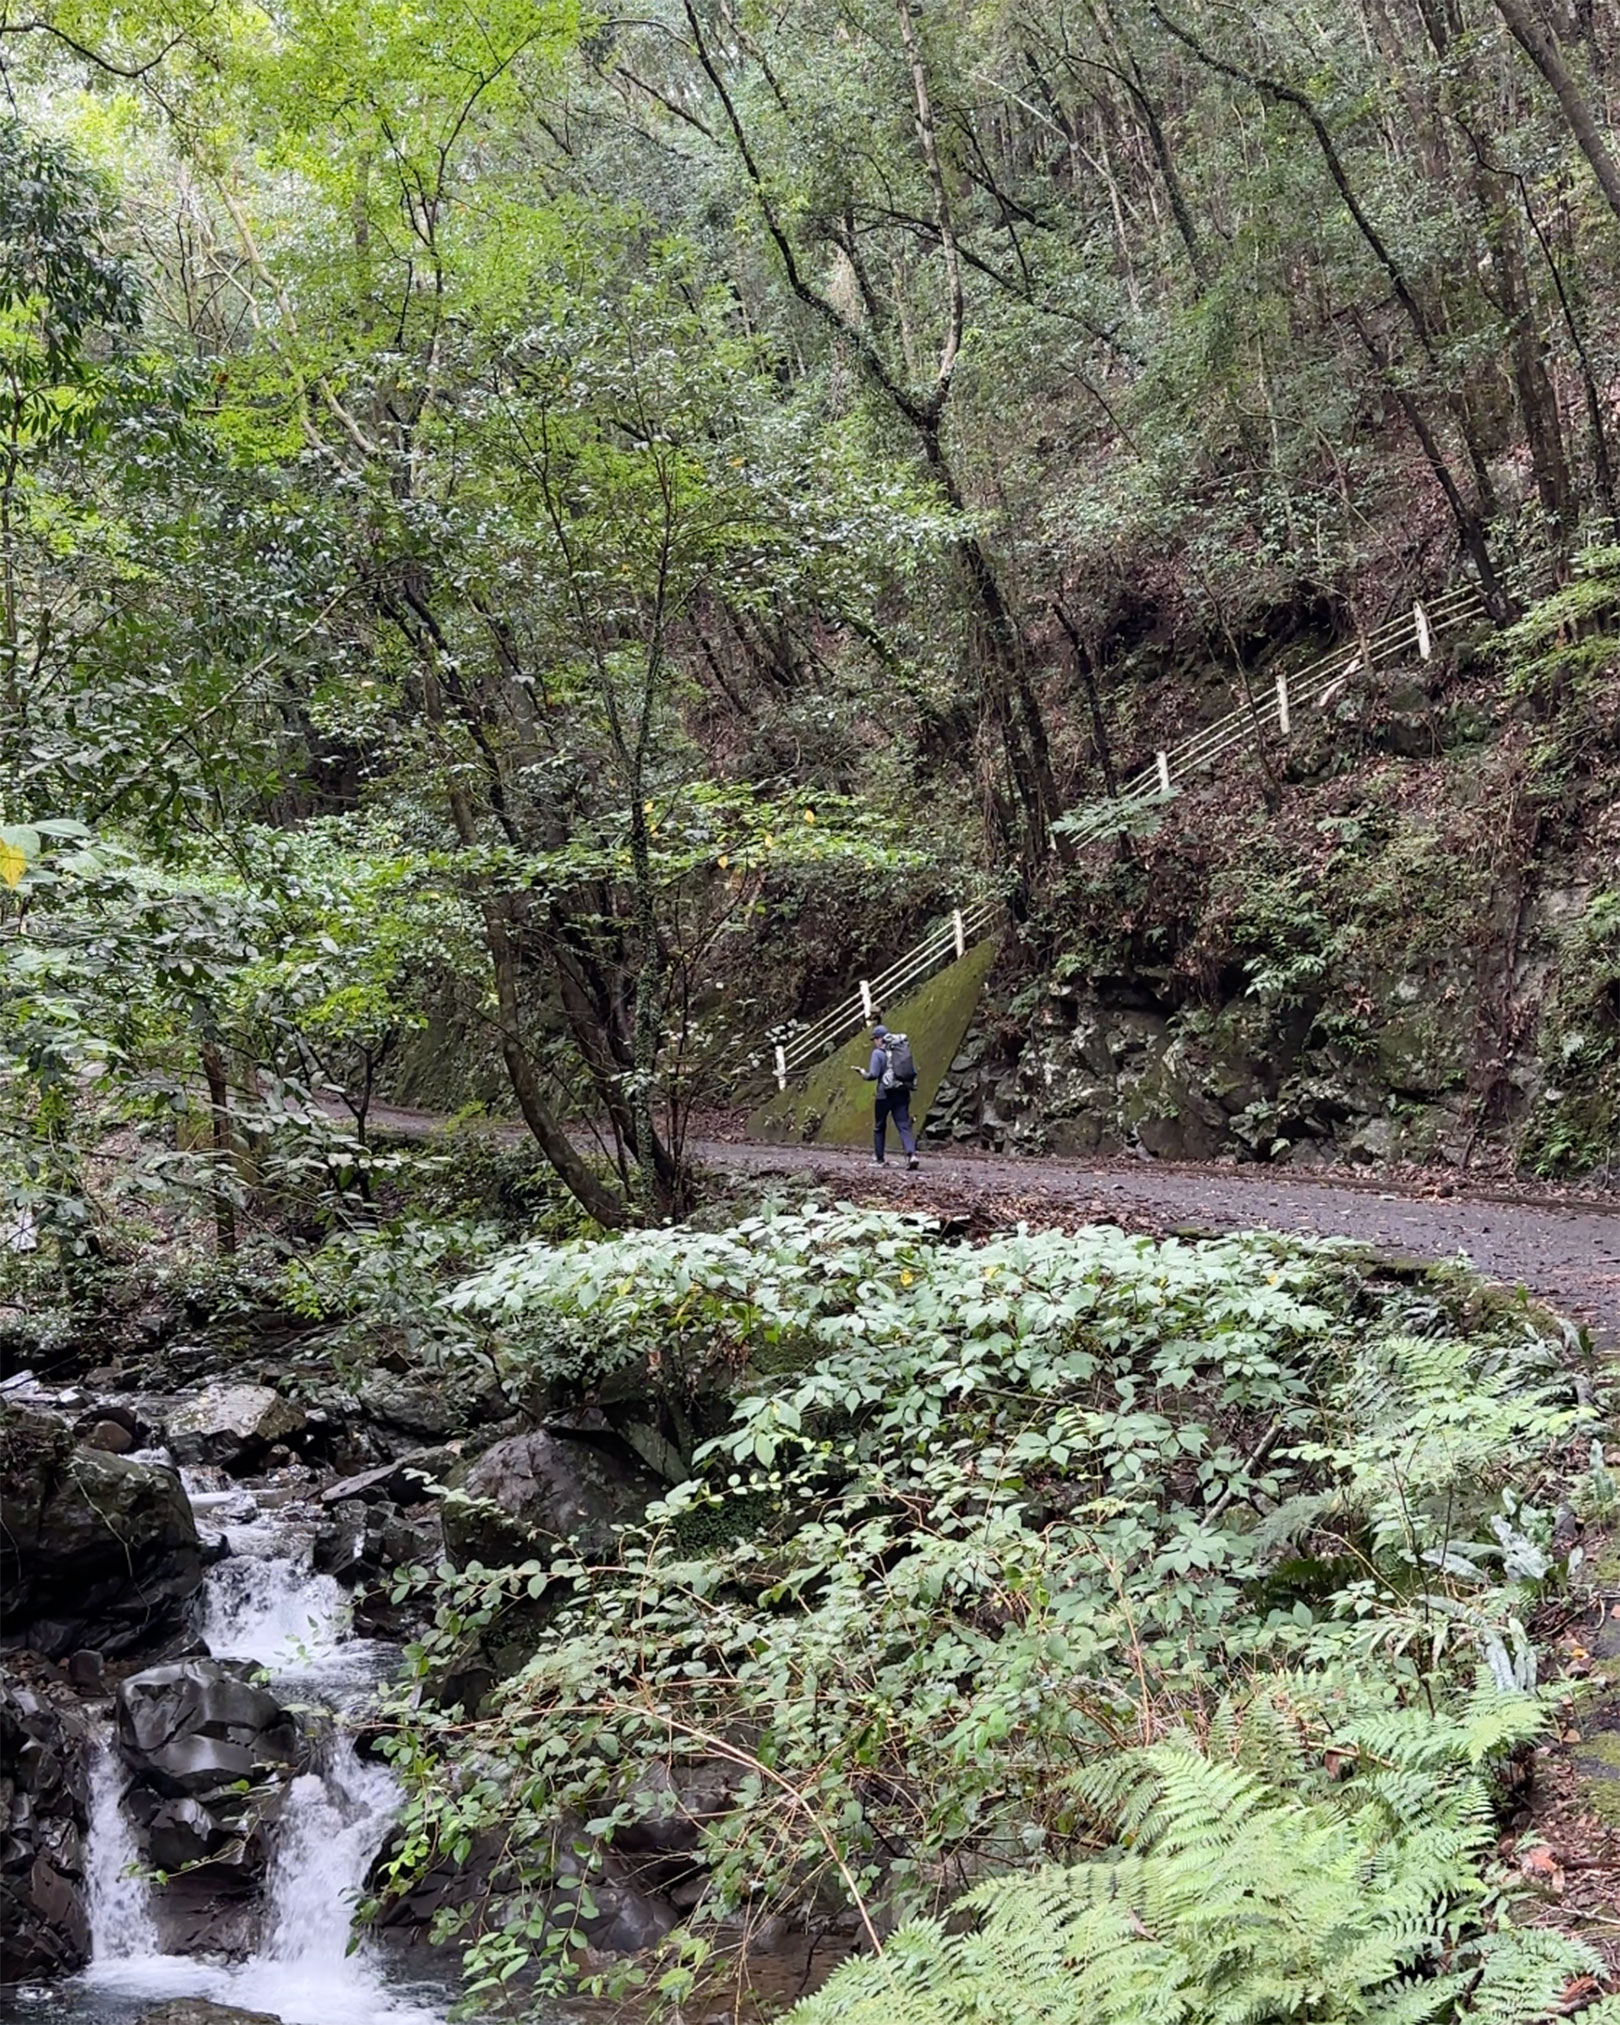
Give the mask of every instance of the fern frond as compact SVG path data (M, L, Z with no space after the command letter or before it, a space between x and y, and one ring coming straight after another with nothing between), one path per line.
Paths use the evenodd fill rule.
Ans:
M1496 1734L1500 1713L1480 1699L1453 1721L1437 1720L1444 1749L1385 1709L1374 1713L1394 1760L1363 1767L1342 1786L1312 1776L1310 1798L1297 1782L1306 1754L1281 1762L1282 1787L1238 1762L1246 1747L1243 1707L1223 1707L1211 1729L1226 1754L1213 1761L1180 1737L1090 1767L1073 1786L1127 1846L1094 1861L981 1883L960 1904L979 1918L972 1931L947 1935L936 1925L907 1928L882 1961L849 1965L790 2015L801 2025L1282 2025L1540 2025L1571 1976L1589 1970L1597 1959L1577 1942L1516 1925L1479 1933L1490 1839L1485 1788L1468 1763L1477 1737ZM1297 1736L1315 1721L1308 1683L1292 1679L1255 1695L1249 1708L1265 1730L1290 1708Z

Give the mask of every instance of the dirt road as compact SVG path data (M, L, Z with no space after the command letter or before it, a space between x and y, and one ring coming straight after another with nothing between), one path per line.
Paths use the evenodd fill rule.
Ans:
M731 1137L701 1140L688 1146L692 1157L720 1173L810 1175L863 1200L877 1193L927 1209L980 1208L997 1221L1048 1214L1068 1220L1109 1219L1160 1229L1187 1227L1213 1231L1262 1227L1288 1233L1350 1238L1372 1244L1385 1254L1432 1260L1464 1258L1490 1278L1525 1288L1589 1327L1607 1350L1620 1352L1620 1201L1559 1200L1492 1189L1413 1193L1369 1179L1318 1179L1261 1167L1179 1166L1125 1160L1087 1164L976 1153L928 1153L918 1174L894 1159L878 1170L867 1156L841 1149L764 1144ZM444 1122L428 1113L378 1106L371 1115L374 1131L424 1137ZM519 1139L522 1126L496 1128Z
M1459 1193L1448 1198L1283 1174L1276 1169L1166 1166L1155 1163L1066 1164L1055 1160L931 1153L914 1176L893 1158L880 1171L864 1156L839 1150L726 1141L704 1143L692 1149L704 1163L722 1171L816 1173L834 1187L883 1188L919 1206L984 1194L1015 1200L1033 1214L1043 1202L1067 1215L1142 1217L1157 1226L1223 1230L1262 1227L1282 1232L1358 1239L1391 1254L1438 1261L1462 1256L1492 1279L1523 1285L1561 1311L1587 1324L1610 1350L1620 1350L1620 1206L1506 1200Z

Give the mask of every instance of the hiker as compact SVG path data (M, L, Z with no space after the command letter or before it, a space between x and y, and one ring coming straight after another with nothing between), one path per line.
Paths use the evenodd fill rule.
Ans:
M876 1164L885 1164L887 1120L892 1116L911 1171L918 1168L916 1141L910 1113L910 1099L917 1080L917 1072L906 1035L891 1032L879 1021L873 1026L873 1048L868 1069L856 1071L863 1079L876 1084L874 1111L874 1155Z

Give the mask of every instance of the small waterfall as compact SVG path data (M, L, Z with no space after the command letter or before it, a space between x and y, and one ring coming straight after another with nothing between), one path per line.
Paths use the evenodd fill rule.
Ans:
M151 1910L149 1886L143 1877L132 1874L140 1859L132 1825L122 1803L125 1776L109 1744L97 1749L91 1770L87 1885L93 1961L97 1967L146 1958L159 1953L159 1941Z
M386 1986L376 1953L364 1945L350 1952L353 1913L398 1801L398 1789L386 1768L359 1760L348 1737L336 1732L327 1743L324 1768L296 1779L289 1790L278 1831L276 1854L266 1888L265 1939L257 1956L229 1974L231 2000L270 2013L293 2025L439 2025L441 2011L414 2003L401 1989Z
M279 1962L336 1968L346 1959L353 1910L399 1801L399 1789L385 1766L359 1760L348 1737L338 1733L331 1741L331 1761L325 1772L306 1775L294 1781L283 1814L269 1892L273 1914L265 1956Z
M349 1608L344 1593L333 1578L297 1568L291 1561L266 1554L251 1557L233 1549L233 1554L210 1569L205 1586L201 1635L215 1658L255 1660L278 1675L317 1671L338 1656L348 1637Z
M398 1790L388 1768L359 1758L349 1737L336 1727L319 1743L319 1768L293 1781L286 1797L264 1895L261 1947L252 1958L232 1967L203 1957L165 1954L148 1884L128 1872L140 1861L132 1825L121 1803L124 1777L111 1749L98 1753L93 1772L88 1869L93 1962L80 1982L89 2008L64 2005L61 2015L75 2021L125 2017L98 2004L194 1995L269 2013L290 2025L442 2025L447 1993L402 1983L397 1969L364 1943L350 1953L353 1912L398 1803ZM312 1519L259 1511L245 1488L210 1493L198 1486L199 1502L223 1518L230 1555L208 1572L201 1628L215 1658L258 1661L287 1699L339 1710L364 1706L392 1655L389 1647L351 1635L347 1600L336 1581L311 1570Z

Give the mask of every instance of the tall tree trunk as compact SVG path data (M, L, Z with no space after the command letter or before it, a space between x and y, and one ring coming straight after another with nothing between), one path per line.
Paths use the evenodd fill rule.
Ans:
M201 1050L201 1061L209 1094L212 1151L212 1189L217 1253L223 1257L235 1255L237 1247L236 1206L231 1181L232 1147L229 1102L229 1078L224 1058L216 1046L206 1043Z
M597 1222L613 1229L628 1222L624 1201L604 1183L575 1146L544 1098L535 1065L523 1041L515 955L501 902L492 900L484 906L485 937L496 983L499 1031L505 1067L522 1116L549 1163L578 1201Z
M575 1146L544 1097L536 1067L524 1043L516 959L512 941L509 897L488 897L482 904L484 933L496 987L498 1026L504 1064L522 1117L551 1166L588 1214L606 1227L621 1227L629 1220L624 1200L605 1184ZM447 729L431 636L420 642L423 715L442 737ZM480 840L474 812L452 764L446 767L447 794L455 831L464 848L474 848Z
M1054 603L1052 609L1069 641L1086 696L1094 751L1109 799L1118 799L1118 784L1096 685L1094 656L1084 642L1075 623L1062 605Z
M1494 0L1498 10L1511 33L1552 90L1567 123L1590 166L1616 220L1620 224L1620 167L1611 153L1601 125L1566 64L1556 36L1546 23L1537 19L1528 0Z

